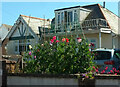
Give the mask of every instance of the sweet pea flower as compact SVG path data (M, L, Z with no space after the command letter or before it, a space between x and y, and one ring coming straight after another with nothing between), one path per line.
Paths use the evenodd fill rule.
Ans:
M34 56L34 59L36 59L36 56Z
M70 39L66 38L66 42L69 42L69 40Z
M97 72L98 72L97 68L96 71Z
M67 39L63 38L62 41L63 42Z
M77 38L77 40L79 43L83 40L81 38Z
M104 70L100 72L102 73L101 74L105 73L105 70Z
M29 51L29 55L32 55L31 51L30 53Z
M51 39L51 43L55 42L53 41L55 40Z
M56 40L56 43L61 42L58 40Z
M113 73L113 70L110 70L111 73Z
M55 37L54 35L53 40L56 40L56 36Z
M109 68L107 67L104 69L107 70Z

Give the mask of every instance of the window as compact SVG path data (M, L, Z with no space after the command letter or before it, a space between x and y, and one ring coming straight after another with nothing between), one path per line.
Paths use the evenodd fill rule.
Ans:
M60 23L60 13L58 13L58 26Z
M64 21L64 14L65 13L61 12L61 21L62 25Z
M101 60L110 59L111 57L111 52L107 51L94 51L95 55L95 60Z
M23 40L18 40L16 41L15 42L15 53L17 54L21 53L20 54L25 51L29 51L30 50L29 46L30 44L30 40L25 40L27 41Z
M78 22L78 15L76 9L74 12L74 22Z
M73 16L72 11L70 12L68 12L68 24L70 24L73 20Z

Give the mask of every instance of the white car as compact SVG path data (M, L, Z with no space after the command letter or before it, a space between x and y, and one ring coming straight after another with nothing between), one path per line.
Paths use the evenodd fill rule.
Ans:
M120 67L119 68L120 64L120 50L114 49L107 49L103 48L105 49L97 49L93 51L95 56L94 61L95 63L98 67L98 71L100 71L100 72L104 70L106 71L104 73L112 72L115 68L117 71Z

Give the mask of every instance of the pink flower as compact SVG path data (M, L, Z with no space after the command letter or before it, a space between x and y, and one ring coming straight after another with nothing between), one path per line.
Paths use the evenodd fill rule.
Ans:
M105 70L109 69L107 68L109 67L105 67Z
M89 78L89 76L85 76L85 78Z
M110 72L106 73L109 74L110 74Z
M56 43L61 41L57 40L56 39Z
M117 73L114 74L117 75Z
M67 39L63 38L62 41L63 42Z
M95 66L92 67L95 69Z
M96 71L97 72L98 72L97 68Z
M32 55L31 51L30 53L29 51L29 55Z
M36 59L36 56L34 56L34 59Z
M100 72L102 73L101 74L105 73L105 70L104 70Z
M56 40L56 36L55 37L54 35L53 40Z
M116 68L111 68L114 70Z
M79 43L83 40L81 38L77 38L77 39Z
M116 71L119 73L119 70Z
M54 41L52 38L50 43L53 43Z
M113 73L113 70L110 70L111 73Z

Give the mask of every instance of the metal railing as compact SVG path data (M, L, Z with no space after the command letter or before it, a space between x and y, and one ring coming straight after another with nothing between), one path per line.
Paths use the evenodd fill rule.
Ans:
M51 29L45 29L43 28L41 33L49 34L52 33L57 33L70 32L80 30L82 27L83 30L90 29L95 29L104 28L108 27L108 25L105 19L89 19L91 20L86 20L79 22L70 22L64 23L66 22L59 24L55 25L53 24L51 25L55 27L51 27Z

